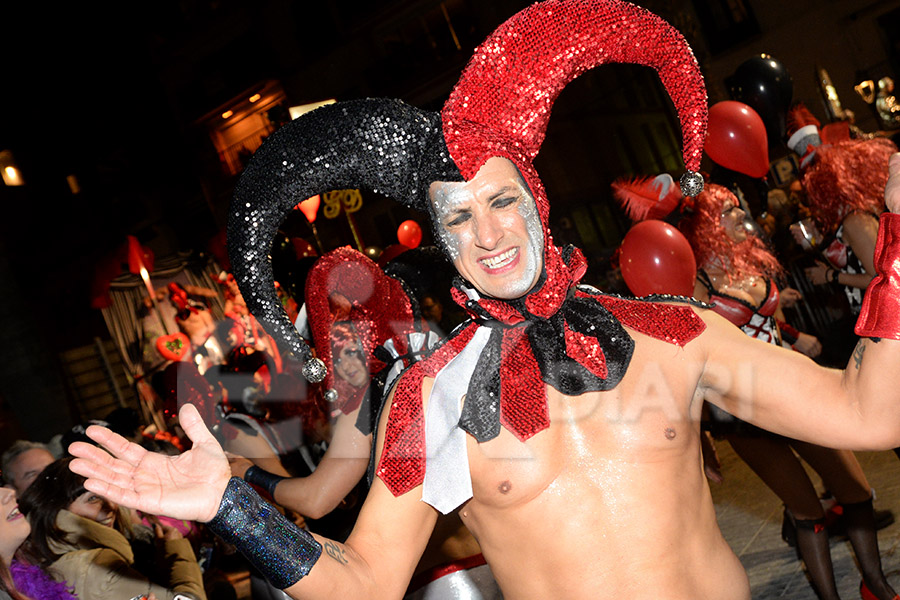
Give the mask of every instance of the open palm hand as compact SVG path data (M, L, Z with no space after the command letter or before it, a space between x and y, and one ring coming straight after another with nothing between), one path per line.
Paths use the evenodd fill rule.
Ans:
M206 427L194 405L186 404L180 410L179 421L193 444L190 450L174 457L150 452L103 427L92 426L87 429L86 434L107 451L85 442L75 442L68 450L75 457L70 466L72 471L86 477L85 488L122 505L148 513L176 518L206 522L214 517L231 474L228 462L221 447Z

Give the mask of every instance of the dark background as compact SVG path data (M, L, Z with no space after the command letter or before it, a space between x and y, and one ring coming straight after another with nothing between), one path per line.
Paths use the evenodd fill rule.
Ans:
M206 253L211 238L223 228L235 176L223 170L204 122L259 82L278 81L290 106L332 98L398 97L423 108L438 110L474 48L495 26L530 2L514 0L366 0L257 0L157 0L145 3L7 3L0 29L0 150L11 150L27 185L0 188L4 216L0 220L0 320L0 403L3 446L22 435L42 441L86 416L61 367L61 353L110 337L99 311L90 307L90 284L97 265L134 234L159 257L187 251ZM679 127L670 103L653 70L614 64L594 70L568 87L559 99L538 164L553 203L552 227L558 242L582 245L593 266L590 283L608 287L609 258L630 224L610 197L609 184L618 176L681 172ZM639 2L678 26L692 44L706 76L711 102L729 99L723 81L743 61L761 51L778 57L792 74L795 97L826 117L815 69L827 68L846 107L853 108L863 129L878 128L871 109L852 90L858 80L895 75L900 33L897 2L744 0L663 0ZM419 221L429 244L428 222L398 204L367 193L363 209L354 215L365 243L383 248L396 242L396 227L408 217ZM325 251L354 242L345 221L318 222ZM285 225L290 234L314 242L306 221L298 217ZM788 155L782 140L770 140L770 160ZM78 179L78 194L66 183L69 175Z

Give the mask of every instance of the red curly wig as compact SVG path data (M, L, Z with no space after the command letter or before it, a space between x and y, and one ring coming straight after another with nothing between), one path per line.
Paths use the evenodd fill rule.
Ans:
M692 213L679 221L679 227L691 245L699 268L720 265L724 267L731 281L744 279L751 276L760 276L776 279L783 275L784 268L763 241L756 235L748 235L746 240L738 242L731 238L721 224L722 213L726 203L739 204L734 194L725 187L715 184L707 184L704 189L694 200Z
M371 361L367 360L364 347L356 330L350 322L343 321L334 323L331 329L330 334L331 351L332 361L339 357L343 349L348 346L353 345L358 346L361 356L361 360L368 368ZM353 408L358 407L368 388L368 384L362 388L356 388L337 374L333 379L333 386L337 393L341 403Z
M894 143L885 138L863 139L852 139L841 129L827 125L820 131L821 145L816 148L814 158L802 171L800 180L805 190L810 211L824 234L833 233L840 225L845 217L854 212L861 211L879 215L884 209L883 193L888 175L888 163L890 156L898 150ZM819 121L801 104L791 110L789 117L789 136L805 125L821 126ZM795 149L800 153L810 149Z

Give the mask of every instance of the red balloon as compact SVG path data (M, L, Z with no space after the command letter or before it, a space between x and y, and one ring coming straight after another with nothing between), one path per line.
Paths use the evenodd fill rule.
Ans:
M768 144L766 129L761 117L748 105L735 101L721 101L710 107L708 121L708 134L704 149L713 161L726 168L754 177L764 177L769 171Z
M422 230L416 221L412 220L406 220L398 227L397 235L399 242L410 249L418 247L422 238Z
M696 274L696 261L689 243L682 233L668 223L657 220L645 220L634 225L627 233L620 246L619 262L623 277L631 292L638 296L653 294L669 294L692 296Z

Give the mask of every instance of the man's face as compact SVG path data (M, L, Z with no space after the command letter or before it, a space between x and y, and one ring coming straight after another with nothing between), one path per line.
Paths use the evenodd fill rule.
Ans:
M491 157L469 182L435 182L430 185L429 195L438 221L437 226L442 241L460 274L473 284L481 294L500 299L514 299L522 296L531 290L540 277L543 257L543 232L535 201L513 163L506 158Z
M52 454L47 450L40 448L32 448L18 455L9 466L9 480L19 496L30 485L43 470L48 465L54 461Z
M363 356L362 350L358 344L354 343L350 343L343 347L336 355L333 361L335 366L335 374L356 388L362 388L368 383L369 375Z

